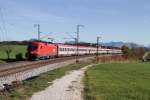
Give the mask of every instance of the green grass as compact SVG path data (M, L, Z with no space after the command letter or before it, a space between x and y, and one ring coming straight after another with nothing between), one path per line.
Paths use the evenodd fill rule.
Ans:
M9 45L11 47L12 49L12 51L10 55L10 59L16 59L16 54L21 53L25 59L25 55L27 46L23 45ZM8 45L4 45L0 45L0 60L5 60L7 59L7 55L4 48L8 46ZM2 61L0 61L0 62L1 62Z
M40 75L40 76L30 80L23 81L23 85L19 87L14 89L14 90L9 93L5 93L5 96L4 94L2 95L1 93L0 97L0 100L28 100L30 96L31 97L33 94L33 93L43 90L50 85L52 85L47 82L52 82L52 81L65 75L68 71L80 69L82 67L86 65L87 64L82 63L80 64L72 64L65 67L64 67L51 71L48 72Z
M85 87L84 92L85 92L84 96L85 100L150 100L150 63L127 63L121 64L117 63L115 64L102 64L92 67L86 72L86 76L84 79Z

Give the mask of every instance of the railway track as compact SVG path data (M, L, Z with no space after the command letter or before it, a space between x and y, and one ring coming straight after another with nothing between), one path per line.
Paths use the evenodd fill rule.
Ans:
M48 71L53 70L59 68L63 67L61 66L67 66L65 65L71 64L75 62L75 58L77 57L73 56L72 57L68 57L58 58L46 60L35 61L35 62L22 65L20 65L13 67L2 69L0 69L0 90L4 88L4 84L11 85L12 85L14 81L15 82L25 80L32 77L37 76ZM79 56L80 60L82 61L95 57L95 55L86 55L82 56ZM100 58L105 57L112 56L114 55L103 55L99 56Z
M30 62L32 61L28 62L29 61L22 62L25 64L21 64L16 66L12 66L7 68L8 67L4 68L0 68L0 77L2 77L6 76L20 72L23 72L24 71L33 69L41 67L49 64L53 64L59 62L67 61L68 60L72 60L76 58L75 56L70 56L72 57L65 57L52 59L44 60L36 61ZM86 55L82 56L79 56L79 58L89 57L93 57L96 55ZM111 55L102 55L99 57L110 56L114 56L110 54Z
M50 64L52 64L58 62L62 62L68 60L75 59L75 56L71 56L73 57L68 57L58 58L45 60L37 61L33 61L32 63L20 65L19 66L11 67L0 69L0 77L2 77L10 75L15 73L22 72L28 70L33 69L44 66ZM88 55L84 56L79 56L79 58L89 57L92 55L88 56L90 55L86 56Z

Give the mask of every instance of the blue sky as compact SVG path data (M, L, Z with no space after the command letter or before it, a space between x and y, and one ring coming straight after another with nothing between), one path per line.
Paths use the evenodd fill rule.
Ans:
M52 33L48 36L55 38L56 42L68 41L63 38L69 38L69 34L75 37L76 25L79 24L85 25L80 30L80 40L87 42L95 42L97 36L101 36L103 38L100 40L104 42L115 41L134 42L145 45L150 45L150 38L149 40L150 33L150 0L0 0L0 7L5 21L4 23L0 16L0 25L2 29L4 24L7 31L7 35L6 35L0 31L0 39L19 40L24 40L37 37L36 28L34 28L34 24L39 23L41 26L42 36L47 35L45 34Z

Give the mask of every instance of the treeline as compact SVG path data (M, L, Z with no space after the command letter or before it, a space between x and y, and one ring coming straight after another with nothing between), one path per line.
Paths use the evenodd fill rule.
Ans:
M27 40L21 41L4 41L0 42L0 45L7 45L5 44L12 45L28 45L29 41L32 41L32 39L28 41ZM91 43L83 42L79 42L78 45L83 46L91 46L95 47L98 45L95 43ZM118 47L108 46L102 45L100 42L99 47L111 49L121 49ZM75 45L77 44L74 42L67 42L64 44ZM33 40L35 40L34 38ZM43 42L44 42L44 41L43 40Z
M29 41L25 41L27 40L23 41L4 41L0 42L0 44L1 44L4 45L2 44L15 45L27 45Z
M147 48L142 47L134 48L130 48L126 46L122 46L122 48L123 56L128 59L138 59L143 60L143 57L145 53L149 51L149 49Z
M89 46L96 47L98 45L96 43L92 43L84 42L79 42L78 45L83 46ZM111 49L121 49L119 47L107 46L105 46L100 43L99 42L99 47ZM65 44L70 45L75 45L77 44L73 41L69 42L65 42Z

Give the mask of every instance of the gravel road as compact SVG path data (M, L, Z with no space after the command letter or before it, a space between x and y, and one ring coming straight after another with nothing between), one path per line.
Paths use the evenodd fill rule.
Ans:
M70 72L63 77L52 82L54 83L43 91L36 93L32 96L30 100L83 100L82 95L83 88L82 79L84 75L84 73L88 67L92 66L93 65L88 65L90 66L87 66L81 69Z

